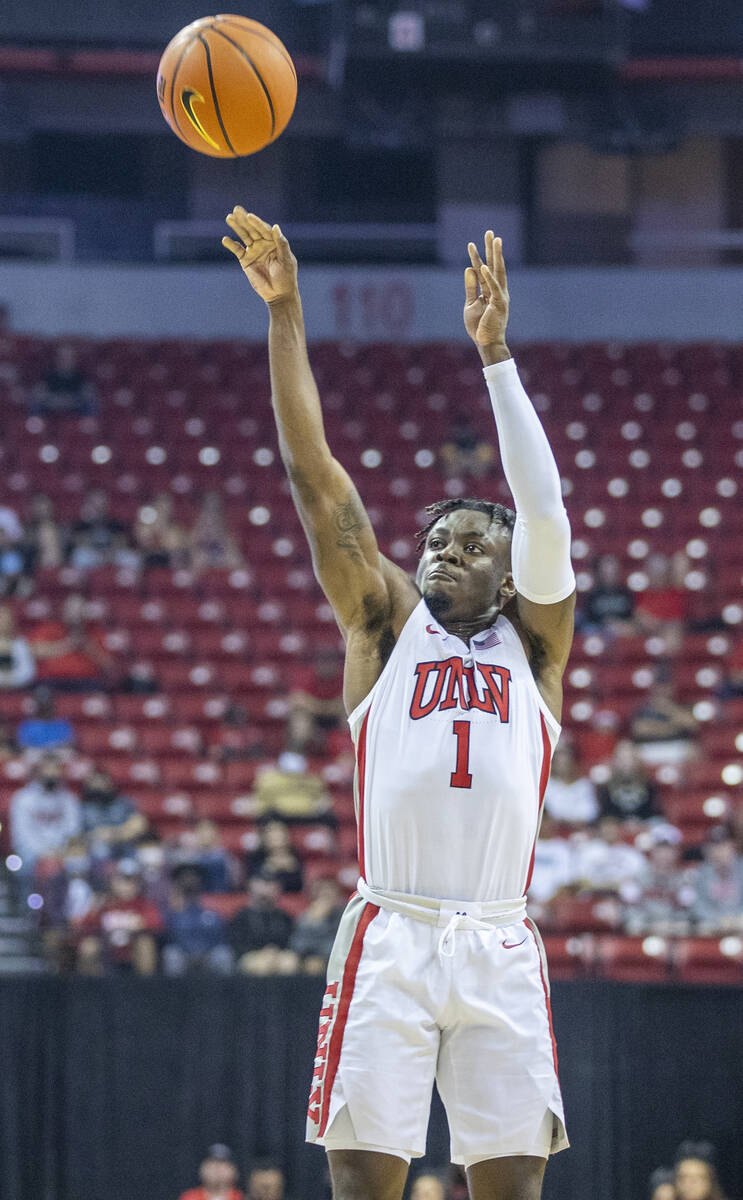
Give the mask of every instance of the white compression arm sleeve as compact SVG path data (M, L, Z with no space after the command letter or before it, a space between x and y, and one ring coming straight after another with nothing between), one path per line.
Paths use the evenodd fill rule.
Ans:
M560 476L547 436L521 382L513 359L485 367L484 372L495 418L504 473L515 502L516 520L512 543L512 571L517 593L536 604L551 604L566 599L576 587L570 554L571 534L568 517L562 500Z

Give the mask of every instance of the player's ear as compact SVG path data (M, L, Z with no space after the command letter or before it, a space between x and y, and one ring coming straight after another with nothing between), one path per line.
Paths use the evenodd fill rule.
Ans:
M516 595L516 589L512 574L510 570L504 577L499 588L499 594L502 599L503 606Z

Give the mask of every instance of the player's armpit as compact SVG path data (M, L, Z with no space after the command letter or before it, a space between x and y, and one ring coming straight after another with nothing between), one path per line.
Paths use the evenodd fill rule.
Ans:
M577 592L573 591L567 598L552 604L540 604L530 600L517 592L516 605L519 621L525 632L540 648L540 656L545 668L557 668L561 676L567 663L574 635L574 616Z

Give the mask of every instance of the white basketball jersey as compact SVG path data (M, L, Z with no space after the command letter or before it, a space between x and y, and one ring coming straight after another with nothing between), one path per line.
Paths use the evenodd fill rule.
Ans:
M422 599L410 616L375 686L348 719L356 750L355 796L361 875L372 888L446 900L497 901L524 896L530 879L543 797L560 728L541 697L516 630L501 613L491 628L472 637L470 646L435 621Z

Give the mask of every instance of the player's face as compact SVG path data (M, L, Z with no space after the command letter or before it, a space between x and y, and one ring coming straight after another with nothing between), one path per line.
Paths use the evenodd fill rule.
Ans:
M443 516L429 532L417 572L416 581L433 615L438 618L452 620L467 620L496 614L513 594L513 582L510 570L510 537L507 531L491 521L487 513L465 509L459 509Z

